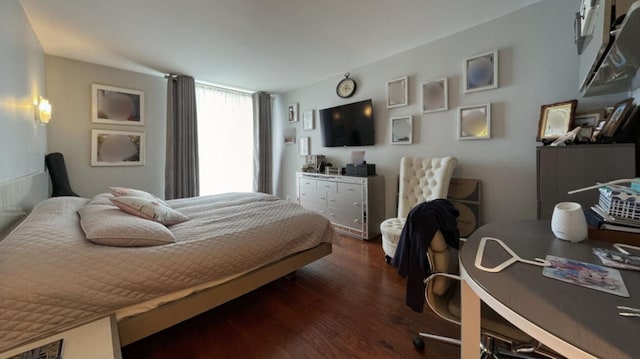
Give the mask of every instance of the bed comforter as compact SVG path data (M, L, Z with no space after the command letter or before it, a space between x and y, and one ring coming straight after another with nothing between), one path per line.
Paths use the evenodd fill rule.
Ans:
M325 218L294 204L263 194L245 193L220 195L168 201L171 206L192 219L170 227L177 240L174 244L151 247L127 248L96 245L87 240L79 224L78 210L89 201L83 198L61 197L49 199L38 205L24 222L0 242L0 352L23 343L114 312L119 309L173 292L260 267L301 251L312 248L323 242L332 242L335 235L333 228Z

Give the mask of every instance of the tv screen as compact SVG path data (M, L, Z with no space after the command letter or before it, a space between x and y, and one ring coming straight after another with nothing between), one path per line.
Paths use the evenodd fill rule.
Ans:
M372 99L367 100L335 107L320 110L320 120L322 125L323 145L325 147L360 146L365 146L374 145L375 139L373 119L373 114Z

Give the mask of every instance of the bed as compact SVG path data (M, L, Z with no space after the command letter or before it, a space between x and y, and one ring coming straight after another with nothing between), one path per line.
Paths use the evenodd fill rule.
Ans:
M330 253L335 232L327 219L299 206L269 195L254 193L238 193L169 201L169 205L188 216L191 220L169 227L177 242L160 246L128 248L96 245L86 240L77 212L89 202L87 198L61 197L48 199L38 204L28 216L0 242L0 351L110 315L117 317L121 345L126 345L226 302L296 270Z

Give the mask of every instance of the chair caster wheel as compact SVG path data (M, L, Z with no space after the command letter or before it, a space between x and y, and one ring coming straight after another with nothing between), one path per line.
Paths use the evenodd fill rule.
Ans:
M420 351L424 350L425 346L425 343L422 337L418 335L419 336L414 337L413 342L415 349Z
M391 264L391 260L393 258L387 255L385 255L385 260L387 264Z

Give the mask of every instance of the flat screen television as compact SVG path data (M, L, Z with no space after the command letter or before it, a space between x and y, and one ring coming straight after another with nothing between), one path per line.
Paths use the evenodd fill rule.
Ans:
M362 146L367 146L374 145L375 141L372 100L367 100L335 107L320 110L319 115L322 128L323 147Z

